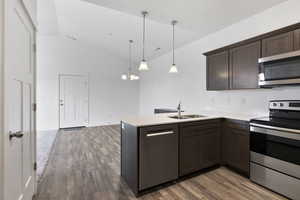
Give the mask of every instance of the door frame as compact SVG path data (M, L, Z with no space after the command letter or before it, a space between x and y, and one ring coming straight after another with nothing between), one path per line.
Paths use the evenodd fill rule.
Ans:
M5 40L6 39L5 35L6 31L5 32L6 16L6 2L10 0L4 0L0 2L0 31L1 29L0 38L0 83L1 81L0 88L0 147L0 199L4 199L4 195L5 191L4 190L5 186L4 177L5 171L4 167L5 161L5 135L8 134L6 114L5 99L5 59L6 55L5 52L7 44ZM36 72L37 65L36 60L36 24L32 16L27 9L26 5L25 5L23 0L21 0L20 3L28 17L30 23L31 23L34 30L33 39L33 45L34 43L33 52L33 60L32 64L33 74L33 101L32 103L36 105L36 85L37 81ZM36 117L36 109L35 109L32 116L33 125L32 130L33 134L34 146L33 154L34 164L37 160L36 156L37 154L36 143L37 136ZM34 190L34 195L38 194L37 193L37 174L35 169L33 176Z
M87 109L88 119L86 125L88 128L90 121L90 82L89 73L76 74L72 74L62 73L58 75L58 99L57 103L58 109L58 121L59 129L61 129L60 116L61 109L60 102L60 91L61 81L61 77L66 76L81 77L85 77L87 80L87 94L88 102Z

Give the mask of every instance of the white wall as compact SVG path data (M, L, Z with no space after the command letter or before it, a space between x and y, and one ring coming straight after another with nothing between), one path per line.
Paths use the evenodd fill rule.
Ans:
M149 66L152 67L150 71L142 74L140 88L140 114L148 114L152 113L155 107L171 107L175 108L179 100L182 100L184 109L196 112L204 109L208 109L233 112L247 114L258 114L267 112L267 102L271 99L300 99L300 87L283 88L268 90L246 90L232 91L210 92L206 91L206 61L202 53L252 37L267 32L296 23L300 21L300 0L290 0L263 12L208 36L179 49L176 52L176 62L179 68L180 73L177 75L168 74L168 70L171 64L171 54L162 56L150 62Z
M3 93L3 85L4 81L3 78L4 71L3 73L4 65L3 59L4 45L4 1L0 1L0 199L3 199L3 174L4 164L3 166L4 158L4 145L3 138L4 134L3 121L3 114L4 116L3 109L3 102L4 98Z
M37 61L37 102L38 106L37 115L37 130L44 130L59 129L59 122L58 97L59 92L58 79L59 74L89 74L89 80L90 94L89 99L90 107L89 126L95 126L107 124L114 124L119 123L122 118L129 114L137 114L139 102L139 82L123 81L120 79L121 73L126 71L128 67L128 63L114 56L107 53L102 49L98 49L64 37L46 36L38 36Z

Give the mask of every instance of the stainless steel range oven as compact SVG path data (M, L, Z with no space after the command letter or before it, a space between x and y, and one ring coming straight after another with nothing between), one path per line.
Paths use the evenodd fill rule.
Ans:
M250 120L250 155L250 179L255 182L283 195L292 199L300 199L300 101L271 101L269 106L270 112L269 117Z

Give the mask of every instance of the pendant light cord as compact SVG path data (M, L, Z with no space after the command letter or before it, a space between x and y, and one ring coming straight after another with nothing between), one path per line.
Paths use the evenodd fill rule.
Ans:
M133 41L131 40L129 40L129 75L131 75L132 69L132 45Z
M172 22L173 26L173 65L175 65L175 49L174 45L175 41L175 29L174 31L175 27L175 22L174 21Z
M145 61L145 20L147 13L148 12L143 12L143 61Z

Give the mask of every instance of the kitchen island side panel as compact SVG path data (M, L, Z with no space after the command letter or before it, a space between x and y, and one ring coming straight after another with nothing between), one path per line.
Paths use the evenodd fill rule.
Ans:
M121 175L125 181L135 194L139 193L138 192L138 127L122 122L121 123Z

